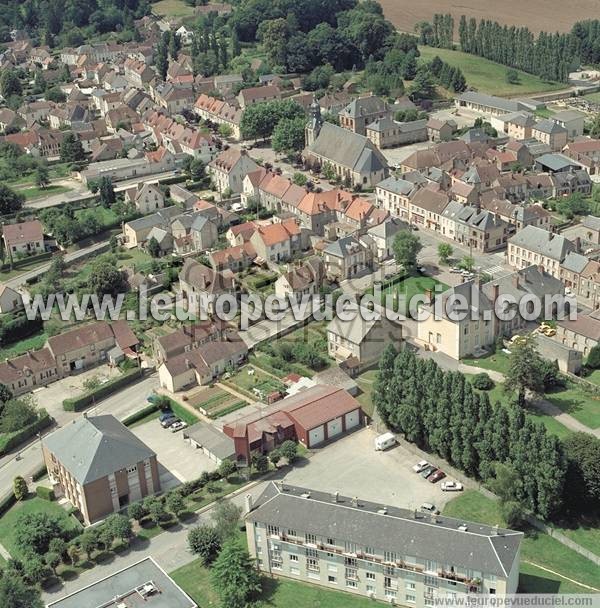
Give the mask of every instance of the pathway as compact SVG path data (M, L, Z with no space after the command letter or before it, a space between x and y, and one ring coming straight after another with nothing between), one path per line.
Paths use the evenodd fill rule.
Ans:
M533 562L523 560L522 562L533 566L547 572L573 583L577 585L595 592L600 592L600 589L595 587L590 586L581 582L565 576L555 571L545 567Z

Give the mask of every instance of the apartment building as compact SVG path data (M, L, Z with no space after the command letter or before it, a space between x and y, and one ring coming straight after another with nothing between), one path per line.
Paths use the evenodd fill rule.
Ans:
M161 491L157 455L112 415L89 416L85 415L44 438L42 443L44 459L55 493L59 497L65 496L81 513L86 524L90 524L120 510L127 505Z
M393 603L423 608L473 593L500 595L517 593L521 541L524 533L477 523L387 506L353 498L272 482L254 504L247 498L246 530L249 550L263 572Z

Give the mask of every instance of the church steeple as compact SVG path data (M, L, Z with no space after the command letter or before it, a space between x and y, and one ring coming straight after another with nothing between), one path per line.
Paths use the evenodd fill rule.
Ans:
M307 147L312 145L318 136L323 123L320 106L314 97L309 109L309 120L305 129L305 141Z

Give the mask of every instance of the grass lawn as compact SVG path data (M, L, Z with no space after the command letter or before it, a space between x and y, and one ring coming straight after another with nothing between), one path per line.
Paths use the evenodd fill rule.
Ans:
M572 416L580 422L592 429L600 428L600 395L590 394L578 385L569 383L565 389L545 394L545 398L558 407L564 412Z
M378 371L375 368L362 373L355 379L361 391L361 394L357 396L357 399L368 416L372 417L374 412L374 405L372 399L373 384L374 384Z
M404 278L401 276L382 284L382 299L381 303L389 308L397 310L399 305L399 300L395 300L398 296L404 296L404 309L402 312L406 313L409 309L409 303L413 297L420 294L424 294L427 289L435 292L433 293L440 293L446 290L447 286L434 278L427 276L412 276ZM435 286L440 286L436 292ZM373 293L372 287L368 293Z
M3 360L7 358L12 358L23 354L30 350L36 350L41 349L49 336L44 332L39 333L24 339L20 340L16 343L1 349L0 350L0 360Z
M34 496L22 502L18 503L7 512L0 520L0 542L9 552L14 557L24 557L16 544L15 533L15 527L20 515L31 513L39 513L43 512L57 517L67 529L72 529L78 531L82 529L80 525L74 518L69 516L66 510L53 501L48 501Z
M20 189L18 192L24 196L26 200L38 199L72 191L68 187L57 185L49 185L44 188L40 188L35 186Z
M246 365L239 370L228 379L223 381L223 383L256 400L257 396L253 389L259 390L265 396L270 393L278 390L282 390L285 388L282 382L252 365Z
M505 353L501 351L484 357L475 359L473 358L465 358L460 361L465 365L481 368L487 370L496 371L503 374L507 373L509 369L509 356Z
M47 259L41 260L32 259L26 263L24 262L17 268L0 272L0 282L3 282L7 280L36 269L43 265L51 262L52 261ZM36 258L33 255L32 258Z
M178 17L189 17L194 15L194 8L182 0L161 0L153 4L152 5L152 12L157 15L177 18Z
M460 67L467 81L468 85L482 92L493 95L506 96L514 96L562 89L565 85L560 83L546 82L536 76L519 71L519 83L510 85L506 80L507 67L477 56L457 51L420 46L421 60L431 61L436 55L453 67Z
M590 586L598 587L598 579L597 566L590 561L560 543L546 534L533 531L527 532L522 544L521 561L520 590L529 593L539 592L566 593L572 592L579 593L590 592L586 589L534 566L544 567ZM492 500L475 490L470 490L448 502L443 511L444 514L452 517L486 523L492 525L506 526L501 516L498 502ZM534 565L525 564L526 560Z
M153 259L149 254L136 247L136 248L120 251L117 255L120 265L133 268L137 271L148 266L152 263Z
M119 217L115 212L100 205L98 206L79 210L75 212L75 219L82 215L89 215L91 211L95 216L101 226L106 229L115 225L115 223L119 221Z

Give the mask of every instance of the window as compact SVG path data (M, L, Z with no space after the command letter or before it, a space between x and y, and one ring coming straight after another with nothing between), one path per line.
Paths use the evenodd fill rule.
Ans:
M290 574L297 575L301 574L300 573L299 568L295 567L290 567Z
M333 584L337 584L337 580L335 576L329 575L328 578L328 582Z
M305 536L305 542L311 544L317 544L317 539L316 535L307 533Z
M358 574L356 569L350 568L346 568L345 571L345 575L346 579L354 580L358 580Z
M287 535L289 536L296 537L296 531L294 530L288 529L287 531Z
M406 589L409 590L415 590L416 588L416 586L414 582L412 582L408 581L407 583L406 581Z
M319 572L319 566L318 559L312 558L307 558L307 569L308 571Z
M376 576L375 573L371 572L366 572L366 579L369 580L375 580Z
M393 562L394 564L397 560L397 556L395 552L384 551L384 561L389 562Z
M289 556L290 561L293 562L298 562L299 560L298 555L293 554Z
M490 588L489 591L490 594L495 595L496 593L496 589L494 588Z
M344 560L344 562L345 566L356 567L357 567L357 560L356 558L346 557Z
M385 589L385 597L389 599L394 599L397 597L397 593L395 590L389 589Z
M375 586L373 585L366 585L366 590L368 594L370 594L369 593L374 595L375 593Z
M346 541L345 544L345 551L348 553L356 553L357 549L357 545L354 543Z
M306 556L308 557L317 558L318 556L317 550L315 549L307 548L306 551Z
M355 580L346 580L346 587L351 588L357 588L358 586L358 582Z
M273 535L278 536L279 534L279 528L278 526L268 525L267 527L267 531L268 535Z
M375 549L371 547L366 547L365 550L365 554L372 556L376 555Z

